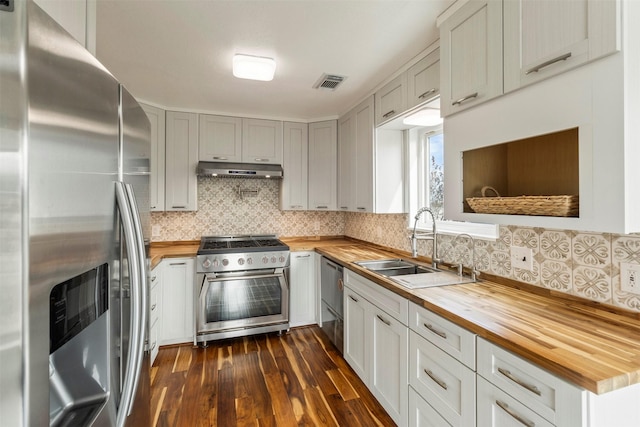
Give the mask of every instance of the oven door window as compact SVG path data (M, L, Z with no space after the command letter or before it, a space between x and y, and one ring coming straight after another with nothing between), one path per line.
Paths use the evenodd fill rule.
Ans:
M262 276L205 279L200 297L201 301L200 305L202 326L206 325L206 329L217 328L228 328L276 322L281 322L288 317L288 293L286 283L282 275L266 275Z

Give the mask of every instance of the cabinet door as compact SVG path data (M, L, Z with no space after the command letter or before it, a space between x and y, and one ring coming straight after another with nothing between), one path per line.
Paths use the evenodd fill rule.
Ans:
M87 40L88 28L88 19L92 9L87 7L87 0L74 0L70 1L50 0L36 0L35 3L57 22L81 44L89 50L91 42Z
M500 95L503 91L502 42L502 0L485 0L468 2L440 25L441 83L441 108L443 116L459 111Z
M558 1L513 0L504 2L504 90L507 92L557 74L614 51L618 49L616 30L617 14L615 1L582 0Z
M284 122L284 148L283 165L284 173L281 190L281 210L306 210L308 206L308 125L303 123L298 123Z
M390 315L372 304L370 321L372 325L371 341L372 349L370 387L374 395L385 409L398 425L406 425L408 418L408 328Z
M370 330L367 324L369 303L361 296L350 288L344 287L344 358L364 383L368 385L369 381L369 364L370 352L367 345L370 341Z
M431 100L440 94L440 51L437 49L430 53L410 68L407 72L407 87L408 101L407 109L412 108L424 102Z
M355 207L358 212L374 212L374 123L373 119L374 111L374 98L370 97L355 108L354 113L355 122L354 123L355 128L354 132L355 138L355 175L351 175L354 184L352 197L355 197Z
M290 327L308 325L317 323L316 308L316 298L317 286L315 280L315 273L313 252L293 252L291 255L290 278Z
M354 186L353 181L355 174L354 162L355 156L355 152L354 148L355 144L355 121L354 114L351 112L340 118L338 124L338 209L342 211L351 211L355 210L354 201L352 195L352 190Z
M141 104L151 124L151 145L150 168L150 211L165 211L165 111L149 105Z
M249 163L257 163L282 164L283 152L282 129L282 122L278 121L253 119L242 119L243 128L242 131L242 161Z
M162 299L163 303L161 321L161 345L173 344L193 341L195 320L194 315L194 301L193 294L194 286L195 260L191 258L176 258L163 261Z
M375 93L375 125L377 126L396 117L407 109L407 76L406 72L395 78Z
M311 123L309 126L309 159L313 159L309 164L308 201L310 210L336 210L337 196L337 123L335 119L329 121Z
M154 269L150 271L149 278L149 285L150 289L148 322L149 326L149 339L148 337L150 356L150 363L152 366L158 353L160 335L160 331L162 298L162 263L159 263Z
M242 162L242 118L210 115L209 115L199 115L199 161L217 161Z
M165 173L166 184L165 193L165 211L197 211L197 182L196 171L198 160L198 114L167 111L166 116L166 157L165 162L166 166Z

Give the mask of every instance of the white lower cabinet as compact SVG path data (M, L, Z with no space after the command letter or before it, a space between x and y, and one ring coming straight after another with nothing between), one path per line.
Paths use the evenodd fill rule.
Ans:
M345 270L344 312L345 327L344 344L344 357L395 422L401 426L407 425L408 419L408 330L406 323L408 308L407 300L350 271Z
M162 271L161 298L163 303L160 321L160 332L159 345L166 345L189 342L193 341L195 323L194 312L194 290L195 258L168 258L161 262Z
M149 304L148 323L149 327L148 346L150 353L150 364L152 365L158 353L159 341L158 343L160 326L161 309L162 273L162 262L150 271L149 278Z
M317 323L316 305L316 298L317 292L315 268L314 252L310 251L304 251L302 252L292 252L291 255L289 284L290 308L289 318L291 327L308 325Z
M637 406L640 399L640 384L597 395L570 383L486 340L479 338L477 345L478 394L477 399L478 426L522 426L593 427L636 427L640 425L640 411Z
M409 427L447 427L451 425L411 387L409 387Z
M410 334L409 377L409 384L452 426L475 426L476 405L476 373L413 331Z

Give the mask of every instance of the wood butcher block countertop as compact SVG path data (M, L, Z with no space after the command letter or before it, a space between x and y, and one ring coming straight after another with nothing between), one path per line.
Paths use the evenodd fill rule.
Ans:
M576 385L597 394L605 393L631 385L640 383L640 315L615 309L577 298L491 276L492 281L485 279L485 274L475 283L410 290L360 267L352 262L364 260L407 257L407 253L349 239L319 239L290 238L283 239L293 251L314 250L366 278L424 307ZM171 253L182 253L186 248ZM196 245L191 256L195 255ZM420 257L419 261L428 261Z

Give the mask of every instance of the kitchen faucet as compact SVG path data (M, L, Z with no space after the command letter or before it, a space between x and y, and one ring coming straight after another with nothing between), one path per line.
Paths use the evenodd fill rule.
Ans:
M415 220L412 234L409 237L411 241L412 255L413 259L417 257L417 240L421 239L424 240L432 240L433 244L432 257L432 267L437 269L437 264L442 261L437 258L437 244L436 221L435 217L432 211L428 207L420 208L415 216ZM417 223L421 216L424 212L428 212L430 214L432 221L432 229L431 233L416 234Z
M475 283L477 275L477 271L475 265L475 243L473 238L469 234L463 233L459 233L454 239L452 243L455 247L457 240L461 237L467 238L471 245L471 255L470 276ZM464 261L461 259L458 265L458 273L461 277L463 275Z

